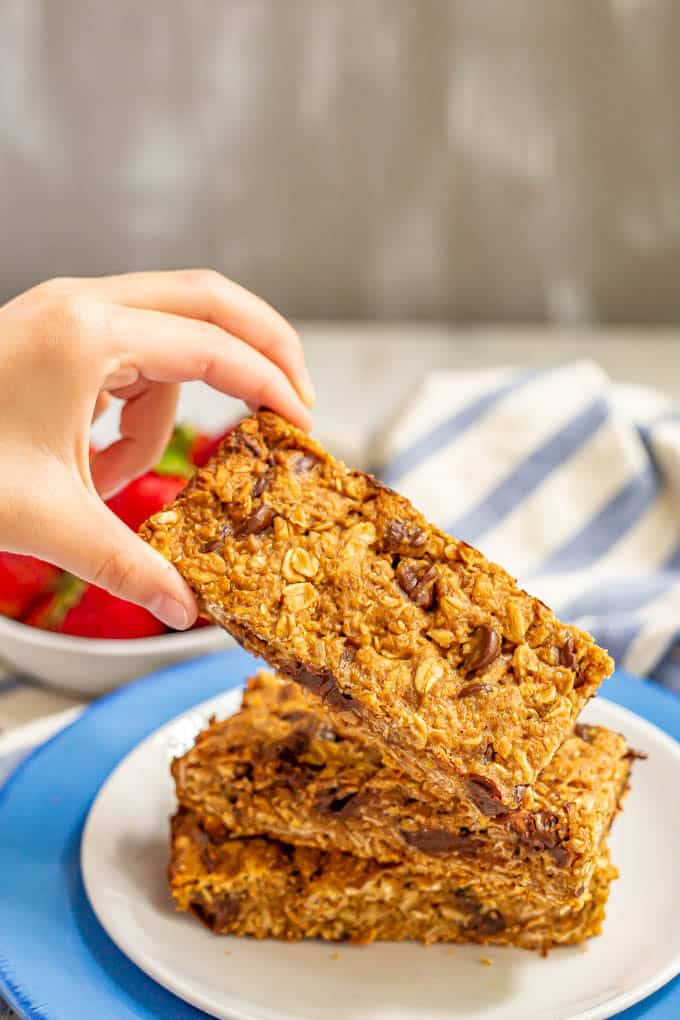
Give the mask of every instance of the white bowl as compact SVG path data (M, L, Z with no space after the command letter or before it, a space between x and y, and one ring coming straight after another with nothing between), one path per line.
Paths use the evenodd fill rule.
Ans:
M0 616L0 658L11 672L32 677L46 684L90 697L104 693L122 684L172 663L217 651L236 644L222 628L212 626L186 632L134 639L102 639L71 636L43 630Z

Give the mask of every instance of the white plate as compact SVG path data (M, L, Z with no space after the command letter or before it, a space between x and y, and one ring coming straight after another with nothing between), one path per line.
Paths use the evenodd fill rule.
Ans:
M680 838L680 746L646 721L601 698L591 703L583 718L623 732L632 746L649 752L649 761L636 764L632 791L612 837L613 857L622 874L614 885L603 935L582 947L555 950L547 956L506 948L385 943L359 947L314 942L291 944L214 936L188 916L174 912L165 879L168 850L168 817L175 807L168 767L171 757L187 748L209 715L227 716L238 707L241 692L232 692L207 702L159 730L135 749L110 776L93 805L83 834L82 863L86 891L98 918L113 940L136 964L168 989L214 1016L230 1020L438 1020L473 1017L482 1020L601 1020L644 998L680 971L680 867L676 859ZM494 961L491 967L482 965L482 955Z

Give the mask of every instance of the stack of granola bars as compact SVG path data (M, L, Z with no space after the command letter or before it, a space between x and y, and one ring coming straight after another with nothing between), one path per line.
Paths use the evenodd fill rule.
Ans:
M296 939L476 941L540 948L580 941L600 931L610 883L617 873L608 860L607 835L628 783L631 758L623 738L600 727L578 725L577 716L613 665L587 634L559 622L547 607L517 588L511 577L472 548L432 527L405 499L365 474L345 468L312 440L269 411L245 420L172 506L149 520L141 533L176 565L195 591L203 612L279 671L249 680L241 712L199 734L195 747L172 765L180 808L173 822L171 889L179 909L190 909L217 932Z

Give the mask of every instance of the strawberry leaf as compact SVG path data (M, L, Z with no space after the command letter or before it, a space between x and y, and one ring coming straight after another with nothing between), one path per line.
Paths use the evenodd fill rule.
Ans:
M187 425L182 424L175 426L171 439L161 459L153 470L157 474L191 478L195 471L195 467L191 461L191 446L197 433L194 429Z

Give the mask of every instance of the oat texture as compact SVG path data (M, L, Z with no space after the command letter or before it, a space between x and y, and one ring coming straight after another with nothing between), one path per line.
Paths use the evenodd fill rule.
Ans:
M624 738L601 727L581 726L564 742L519 810L489 818L478 812L469 800L453 797L447 802L424 799L420 785L385 765L374 745L356 730L335 725L331 716L295 684L264 671L248 681L241 711L222 721L214 721L197 737L195 746L171 764L179 803L194 812L213 837L271 835L285 842L327 850L336 849L385 862L405 860L416 871L436 872L471 882L481 870L487 873L486 887L541 889L544 898L563 905L586 898L599 853L627 786L631 760Z
M231 632L244 646L317 694L335 718L362 726L392 765L441 798L466 797L489 818L521 805L525 792L573 729L578 712L613 668L610 657L584 632L561 623L547 607L518 588L511 577L476 550L436 529L405 499L371 477L336 461L317 443L270 411L245 419L172 505L146 522L140 534L175 564L196 593L203 612Z
M173 821L172 856L169 873L172 894L179 910L190 910L216 933L278 938L293 941L305 938L351 941L362 944L380 940L416 940L426 942L472 942L514 945L534 949L578 943L600 932L609 885L616 874L604 849L598 862L587 900L576 909L556 908L522 890L486 902L483 877L475 884L461 885L442 875L414 873L408 864L378 863L337 851L327 852L305 847L293 847L270 838L233 839L215 843L192 812L181 809Z

